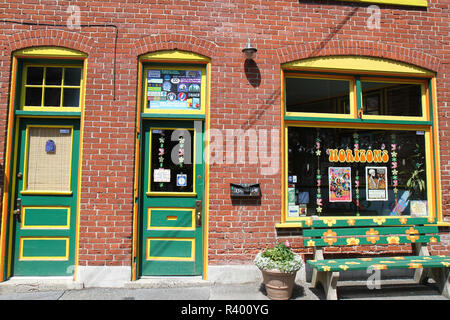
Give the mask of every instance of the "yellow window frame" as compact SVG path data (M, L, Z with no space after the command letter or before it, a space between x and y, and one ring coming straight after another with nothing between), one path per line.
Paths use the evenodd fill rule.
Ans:
M437 217L437 213L435 209L436 205L433 196L437 189L435 184L434 171L435 171L431 147L433 143L433 128L430 126L406 125L396 125L394 130L417 131L424 131L425 135L426 178L428 207L429 209L428 216L433 217ZM356 129L385 130L393 129L392 125L386 124L359 124L340 122L341 123L331 122L325 122L321 123L315 122L305 122L287 121L284 130L284 149L283 147L284 160L282 173L284 177L288 176L288 128L293 127L322 128L333 128ZM302 225L293 224L292 222L300 223L310 218L306 216L302 217L288 217L288 195L287 191L288 185L288 180L284 178L282 183L283 189L283 198L282 223L277 225L277 227L298 227ZM372 219L378 216L351 216L354 219ZM348 219L350 216L325 216L322 218Z
M282 164L281 177L282 181L281 188L282 200L281 221L275 226L279 228L295 228L302 227L302 223L307 217L288 217L288 196L287 192L288 184L288 128L292 126L299 126L315 128L320 127L326 128L330 127L366 129L392 129L396 130L421 131L425 132L425 148L427 183L428 216L436 218L441 225L445 224L442 220L442 208L440 192L439 147L437 114L436 109L436 81L435 74L428 70L393 60L360 56L328 56L299 60L285 63L281 65L281 74L282 88L281 92ZM286 112L285 106L286 86L285 78L294 75L307 78L333 78L347 76L355 80L354 99L350 98L351 104L352 116L318 113L308 114ZM375 81L420 84L422 96L422 116L415 117L367 115L361 114L362 98L361 81ZM373 219L369 216L352 216L352 218L363 219ZM337 216L331 218L346 219L349 217ZM329 217L318 217L324 219Z
M26 111L48 111L71 112L77 112L81 111L83 100L83 96L84 69L82 65L62 64L44 64L27 63L23 65L22 82L22 87L20 105L20 109ZM44 68L43 75L43 81L41 85L30 85L26 83L28 68L32 67L40 67ZM61 89L60 96L60 106L44 106L45 88L57 88ZM28 88L42 88L41 97L41 106L25 106L26 90ZM64 89L80 89L78 107L63 107ZM60 85L46 85L46 69L49 67L62 68L62 77ZM76 86L64 85L65 71L70 68L75 68L80 69L80 85Z
M30 128L50 128L71 129L71 143L70 148L71 152L70 157L70 172L72 172L73 148L74 130L73 126L68 126L46 125L26 125L26 135L25 148L24 161L23 184L23 190L20 191L20 194L27 195L71 195L74 193L70 190L72 183L72 175L70 175L68 185L68 191L41 190L28 190L28 175L29 153Z
M188 66L182 63L175 65L171 65L156 63L158 64L145 65L143 74L144 86L143 98L144 100L142 113L159 114L179 114L177 115L186 114L200 114L204 115L205 114L207 98L207 69L205 65L201 65L197 66L191 65ZM147 79L148 71L152 69L167 70L186 70L201 71L200 99L200 109L153 109L148 108L148 101L147 97L148 89L148 83Z

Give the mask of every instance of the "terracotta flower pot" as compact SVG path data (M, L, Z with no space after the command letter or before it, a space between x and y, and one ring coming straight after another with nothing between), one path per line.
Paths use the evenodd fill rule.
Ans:
M263 282L265 285L267 295L270 299L277 300L287 300L291 297L293 289L295 283L295 279L297 271L292 273L288 273L282 272L278 270L261 270L263 275Z

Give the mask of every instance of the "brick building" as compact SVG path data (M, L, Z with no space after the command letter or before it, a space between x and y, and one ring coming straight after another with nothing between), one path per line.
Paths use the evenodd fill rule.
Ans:
M0 2L0 148L2 191L0 266L2 281L14 276L72 276L77 280L107 270L119 279L132 280L151 275L201 275L207 279L209 266L251 264L255 254L268 244L289 239L296 251L309 258L312 250L302 246L301 226L310 216L364 219L417 215L435 218L440 226L442 242L431 247L433 253L449 254L448 224L450 211L450 160L449 3L443 0L305 1L206 1L140 0L118 1L10 1ZM379 247L352 246L350 252L379 252ZM241 51L249 45L257 49L256 56L249 59ZM407 253L412 247L398 245L397 251ZM368 182L376 177L376 186Z

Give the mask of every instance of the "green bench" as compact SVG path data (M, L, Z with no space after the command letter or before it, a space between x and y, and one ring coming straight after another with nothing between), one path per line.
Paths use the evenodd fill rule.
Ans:
M414 277L416 281L422 283L429 278L434 279L442 295L450 299L450 280L449 276L450 262L450 256L430 256L427 247L427 243L436 243L440 241L437 225L433 225L434 221L428 218L404 217L377 217L372 219L334 218L308 219L302 223L304 246L314 248L314 260L308 260L307 264L313 269L312 286L316 287L320 282L325 291L326 298L330 300L337 300L336 287L340 271L366 270L409 269L415 269ZM383 256L342 259L323 259L323 248L328 247L365 246L391 246L400 244L412 244L414 249L414 256Z

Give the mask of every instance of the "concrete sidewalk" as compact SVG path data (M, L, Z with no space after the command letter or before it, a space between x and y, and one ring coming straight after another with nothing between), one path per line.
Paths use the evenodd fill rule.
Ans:
M269 300L266 294L264 286L260 281L256 281L245 283L217 283L196 278L181 278L151 278L130 282L119 288L103 287L94 287L84 288L82 284L75 283L69 279L59 278L48 278L44 279L30 278L13 278L0 284L0 300L227 300L231 301L240 300ZM395 280L383 280L380 289L369 290L364 281L340 281L338 287L338 296L340 300L448 300L439 294L434 283L423 285L415 284L411 279L397 279ZM291 300L324 300L322 288L311 288L309 283L297 280Z

